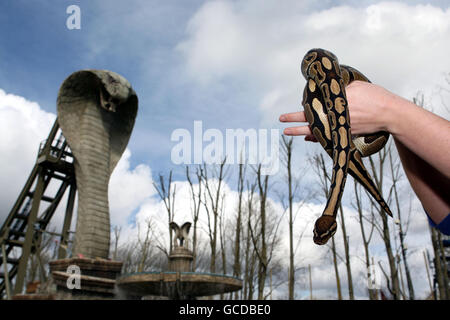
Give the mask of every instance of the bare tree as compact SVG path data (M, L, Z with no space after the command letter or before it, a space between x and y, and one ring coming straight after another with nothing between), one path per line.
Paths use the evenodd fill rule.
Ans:
M136 238L129 239L121 244L120 241L117 247L116 259L123 262L122 271L123 274L138 272L144 272L153 269L157 266L162 270L167 269L167 252L159 250L159 240L155 231L154 225L151 219L147 219L144 224L138 223L137 226L137 231Z
M380 234L385 245L390 271L390 277L387 278L388 282L388 289L392 295L393 299L396 300L400 299L400 287L398 270L396 264L395 257L393 253L388 218L386 214L384 213L382 208L378 208L378 211L381 216L382 224L380 228L375 222L376 229ZM390 145L382 149L378 154L378 170L374 160L374 156L368 157L370 162L371 170L371 175L380 193L383 194L383 184L384 172L388 150L392 146ZM372 198L369 199L373 202Z
M251 241L251 222L253 218L254 209L253 202L253 197L255 192L256 186L256 182L250 185L247 180L247 215L245 247L245 259L244 280L243 297L247 300L253 300L254 284L254 270L256 262L256 255L255 251L251 249L252 242Z
M268 260L267 254L266 231L266 205L268 186L268 181L269 177L267 174L264 178L264 182L262 182L261 165L259 165L257 172L257 183L259 191L260 203L260 231L261 247L259 251L255 246L255 250L257 251L259 260L258 271L258 299L262 300L264 296L264 292L265 282L267 274Z
M354 295L353 284L351 266L350 260L349 245L349 239L346 232L345 222L342 205L341 203L339 206L340 215L341 219L340 218L343 239L344 245L345 259L345 263L347 271L348 289L349 294L349 298L350 300L354 300Z
M277 217L273 209L267 201L269 175L263 176L261 172L261 165L258 165L257 169L255 169L256 177L256 186L258 189L259 214L254 216L253 223L250 221L249 226L251 239L253 244L253 248L257 258L258 264L257 268L258 292L258 299L261 300L265 299L269 296L264 293L267 275L270 269L269 266L272 261L274 249L279 245L278 230L282 216Z
M448 284L449 286L448 271L447 273L448 268L446 264L446 256L442 242L442 237L440 231L430 226L431 239L433 250L434 256L433 263L435 271L435 280L438 284L439 300L449 300L450 298Z
M57 246L55 243L55 237L56 233L53 231L48 232L44 231L39 237L39 238L34 244L34 254L31 255L28 262L28 266L26 276L27 283L38 281L42 284L47 281L47 273L45 267L52 258L52 254L51 249L54 249L54 256L57 250Z
M226 236L225 234L226 230L225 220L224 222L225 217L222 213L219 218L219 226L220 244L222 263L222 272L227 275L227 268L226 261L227 263L226 252L226 247L225 240ZM223 212L224 209L225 195L224 195L221 200L221 210L219 211Z
M138 261L137 272L143 272L146 268L149 262L153 249L151 245L152 243L152 235L153 228L152 223L149 218L146 222L144 234L146 235L142 238L141 237L140 225L138 224L137 246L139 259Z
M399 236L401 252L403 261L403 265L405 270L405 276L406 276L409 295L410 301L415 299L414 289L410 272L407 260L407 250L405 244L405 237L407 233L407 227L409 223L409 216L407 222L406 229L404 229L400 207L400 204L398 192L398 183L401 179L400 170L401 166L398 160L395 164L392 155L392 148L388 149L390 172L392 181L392 185L391 189L393 193L397 209L398 224L399 230Z
M170 171L168 181L166 187L166 183L164 180L164 176L160 174L159 177L159 185L154 182L153 184L158 193L166 208L168 220L167 226L169 234L169 254L172 250L173 243L172 238L172 233L169 226L174 219L175 209L174 209L176 190L176 186L174 186L172 191L172 171Z
M343 298L341 289L341 285L339 271L338 267L337 254L335 241L333 236L332 238L332 242L331 249L333 258L334 272L335 270L336 286L337 290L338 300L342 300ZM312 297L312 292L311 295Z
M200 213L202 192L202 170L201 166L197 167L196 173L197 181L197 192L195 192L193 184L191 180L189 171L189 167L186 166L186 176L190 187L192 199L192 203L193 231L193 242L192 246L193 258L192 267L195 271L197 264L197 236L198 222Z
M241 236L242 232L241 225L242 221L243 201L244 182L245 170L244 164L240 163L239 167L238 184L237 189L238 187L238 199L237 214L235 230L234 253L233 276L237 277L241 275ZM235 299L237 299L239 293L235 292Z
M302 187L301 191L300 188L302 179L308 167L295 168L294 173L292 169L293 139L283 135L281 141L283 156L281 160L286 170L286 180L288 188L287 193L287 202L286 199L286 193L284 188L278 192L274 191L277 193L284 210L283 216L288 211L289 244L289 257L288 280L288 299L294 299L295 285L295 273L296 269L295 262L296 253L301 241L304 231L300 232L294 245L294 223L298 214L306 201L312 198L313 192L311 188ZM296 209L294 213L294 200L295 202Z
M372 238L373 233L375 225L373 221L374 217L372 209L369 222L370 230L367 235L366 229L364 227L364 221L369 219L363 215L362 200L362 194L360 190L361 186L355 179L354 182L354 190L356 201L356 209L358 213L360 226L364 249L365 255L365 262L367 273L367 280L372 282L373 276L371 273L371 264L370 259L369 244ZM378 294L373 290L371 285L368 285L369 300L376 300Z
M208 224L208 234L210 242L211 253L210 272L215 273L216 271L217 247L217 233L218 221L220 213L221 203L221 198L223 196L221 188L225 178L225 173L224 168L226 161L226 157L219 165L219 172L210 177L205 163L202 173L203 174L202 179L205 185L204 200L204 207L206 211ZM217 179L216 187L214 190L211 182L214 178Z
M121 227L117 226L114 226L113 230L114 238L114 248L112 256L113 258L111 259L116 260L117 258L118 250L119 238L120 240Z
M449 275L448 277L449 271L448 273L449 267L447 261L448 254L445 252L443 240L443 234L439 231L438 235L438 239L440 255L441 259L440 260L444 271L443 274L445 293L445 298L446 300L450 300Z
M293 138L288 139L283 134L282 139L283 144L282 144L285 157L287 174L288 186L288 193L289 215L289 223L288 221L289 229L289 265L288 288L289 300L293 300L294 298L295 272L294 257L293 230L293 223L294 225L293 216L293 199L292 176L291 165L293 145Z

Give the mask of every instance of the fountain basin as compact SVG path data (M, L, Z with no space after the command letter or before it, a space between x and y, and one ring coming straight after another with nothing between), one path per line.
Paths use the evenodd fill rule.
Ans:
M207 296L236 291L242 289L242 280L238 278L226 275L222 275L209 273L191 272L144 272L125 275L119 278L116 283L119 288L128 294L141 297L148 295L162 296L169 297L169 299L193 299L200 296Z

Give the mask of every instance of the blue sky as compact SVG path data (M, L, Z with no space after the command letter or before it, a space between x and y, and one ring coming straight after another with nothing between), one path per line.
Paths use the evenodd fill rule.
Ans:
M194 120L203 120L205 128L209 126L217 128L226 127L224 119L238 127L254 127L258 122L258 114L252 111L252 100L248 95L246 85L232 79L218 84L211 88L198 88L180 75L181 56L173 50L185 35L186 23L203 1L130 1L115 8L116 1L3 1L0 5L0 24L7 27L0 30L0 70L0 87L7 92L23 96L32 101L37 101L44 110L56 113L55 102L60 83L73 72L84 68L108 69L123 75L129 80L139 97L139 111L133 135L129 145L133 154L132 165L143 162L149 163L158 171L166 170L170 162L170 133L177 127L192 129ZM66 25L66 7L71 4L78 4L81 9L81 30L67 30ZM230 115L242 110L243 103L247 105L247 116L231 119ZM235 94L229 94L232 89L237 89ZM127 19L137 16L138 20Z
M158 154L158 145L139 144L139 140L149 141L144 137L148 134L165 136L172 124L165 121L168 117L189 113L181 111L190 109L185 104L189 99L180 99L183 94L169 83L172 71L167 67L177 63L171 51L183 32L185 24L190 12L196 8L196 3L191 1L191 7L170 9L164 4L149 6L148 19L153 22L145 24L145 28L133 29L133 22L123 18L128 13L114 9L112 3L104 10L105 2L95 1L41 1L37 2L23 1L3 1L0 10L1 24L9 27L2 28L1 35L0 85L5 91L23 96L32 101L37 101L44 110L56 113L55 101L59 87L63 80L74 71L87 68L107 69L120 73L131 82L140 99L140 107L135 129L135 135L130 142L130 147L136 156L132 160L138 162L149 161L149 155ZM67 18L66 9L69 4L80 4L82 18L82 30L69 30L65 27ZM143 56L151 62L142 67ZM115 31L120 33L116 42ZM172 93L166 97L166 90ZM134 7L130 2L130 11ZM112 26L110 34L108 26ZM184 101L182 106L178 101Z

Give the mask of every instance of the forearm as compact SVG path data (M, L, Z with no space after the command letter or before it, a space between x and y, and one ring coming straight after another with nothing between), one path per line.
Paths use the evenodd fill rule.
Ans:
M394 97L389 107L389 112L386 113L387 130L393 135L395 139L416 155L432 166L448 179L450 179L450 122L400 97ZM406 157L404 160L409 161Z
M423 159L406 147L399 139L395 138L395 141L397 148L404 170L411 185L414 191L421 202L424 208L434 223L439 224L450 212L450 179L441 174L441 173Z

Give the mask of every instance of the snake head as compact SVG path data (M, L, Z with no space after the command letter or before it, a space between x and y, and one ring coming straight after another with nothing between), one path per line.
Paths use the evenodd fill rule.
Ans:
M310 66L316 59L318 55L317 49L312 49L307 52L302 60L301 67L301 72L305 79L308 79L308 76L307 71Z
M100 106L106 110L112 112L116 112L117 108L120 103L119 99L111 96L106 90L103 86L100 90Z
M313 242L319 245L323 245L327 243L330 238L334 235L337 229L337 224L335 218L332 216L321 216L316 222L315 224Z
M125 103L133 92L132 91L131 86L127 80L121 76L115 73L103 73L99 78L103 84L100 88L100 106L106 110L112 112L116 112L120 104Z
M319 62L323 64L325 62L323 59L327 60L331 65L331 61L338 61L337 57L331 52L327 50L319 48L313 48L307 52L302 60L301 66L301 70L303 75L305 79L307 79L311 76L309 71L307 70L311 67L314 67L313 64L317 65L316 61L321 61Z

